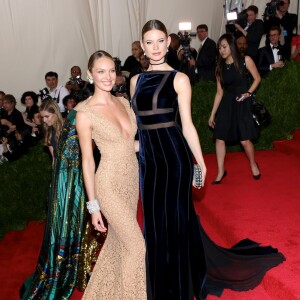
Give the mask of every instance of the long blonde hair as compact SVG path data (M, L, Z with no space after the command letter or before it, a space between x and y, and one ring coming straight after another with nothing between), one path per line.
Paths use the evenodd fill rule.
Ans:
M55 114L57 117L56 122L52 125L54 126L48 126L44 123L44 129L45 133L44 138L44 145L48 146L51 145L52 133L52 127L56 128L55 129L55 139L56 145L62 129L63 121L63 119L58 105L54 100L50 99L43 102L42 103L39 109L39 112L44 111Z

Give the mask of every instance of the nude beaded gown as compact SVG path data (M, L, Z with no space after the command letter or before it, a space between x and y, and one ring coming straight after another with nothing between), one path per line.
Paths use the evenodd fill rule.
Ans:
M80 111L85 111L92 122L93 126L92 137L101 153L101 161L95 177L95 183L96 195L100 202L101 211L106 218L108 223L108 232L107 237L96 264L86 290L82 299L91 300L114 300L118 299L127 300L142 300L147 299L146 292L145 247L145 242L136 218L138 195L138 165L134 148L134 137L137 129L134 114L130 107L128 100L119 97L130 119L131 125L131 129L129 137L125 137L114 124L99 113L95 111L87 104L80 109Z

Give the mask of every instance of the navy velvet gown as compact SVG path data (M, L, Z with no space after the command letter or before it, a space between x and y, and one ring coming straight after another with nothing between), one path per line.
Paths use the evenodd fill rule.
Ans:
M140 171L140 185L144 214L144 230L147 252L148 299L161 300L180 300L205 299L207 294L220 295L225 287L240 291L254 288L261 280L266 271L284 260L283 255L271 247L261 247L256 243L246 239L231 249L223 249L212 242L202 229L193 205L192 196L193 156L180 128L175 123L178 111L177 95L172 85L177 71L151 71L140 74L136 86L136 90L132 100L133 108L136 114L139 131L140 151L139 155Z

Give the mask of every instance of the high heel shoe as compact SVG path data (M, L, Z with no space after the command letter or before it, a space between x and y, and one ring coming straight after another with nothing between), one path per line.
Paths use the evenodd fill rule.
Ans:
M259 174L255 175L253 175L253 177L255 180L259 180L261 176L261 174L259 168L258 163L256 163L258 171L259 171Z
M227 171L225 170L220 180L215 180L211 183L214 184L220 184L224 177L226 177L227 173Z

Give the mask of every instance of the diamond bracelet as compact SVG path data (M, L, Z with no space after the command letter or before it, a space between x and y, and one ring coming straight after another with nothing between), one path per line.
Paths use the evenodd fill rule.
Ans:
M95 200L91 200L87 202L86 201L87 208L90 214L92 214L96 212L100 211L100 206L98 200L94 199Z

